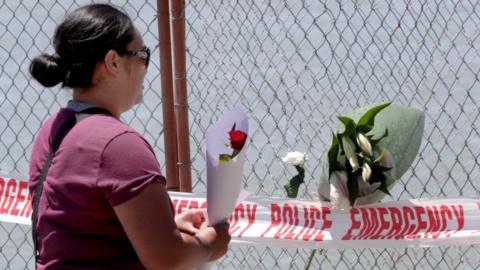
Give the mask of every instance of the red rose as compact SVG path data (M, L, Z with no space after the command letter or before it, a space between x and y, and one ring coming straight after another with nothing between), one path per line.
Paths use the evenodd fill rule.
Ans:
M247 136L248 135L243 132L239 130L231 130L229 133L230 137L231 147L235 150L236 150L240 151L243 147L246 141Z

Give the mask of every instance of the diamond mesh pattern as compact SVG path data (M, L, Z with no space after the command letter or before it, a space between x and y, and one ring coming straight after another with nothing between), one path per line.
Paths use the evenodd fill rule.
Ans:
M193 188L198 193L205 192L205 158L204 135L207 128L224 112L236 105L244 106L250 118L250 144L243 182L245 188L258 196L284 196L283 186L293 173L281 163L280 157L290 150L304 151L308 154L306 184L300 188L299 197L311 199L311 192L316 191L320 174L319 162L330 142L330 135L337 125L336 115L347 113L358 107L387 100L421 109L426 112L426 125L420 152L412 167L393 190L393 200L416 197L479 196L480 184L473 180L479 177L480 136L479 43L480 8L478 1L426 1L420 3L409 1L324 1L320 0L292 1L208 1L193 0L186 3L187 76L188 80ZM2 170L26 172L33 139L43 120L54 112L69 99L69 91L42 88L29 77L28 66L33 57L44 51L51 52L50 37L65 13L90 1L1 1L0 6L0 87L3 94L0 98L0 162ZM480 249L476 246L416 249L380 249L324 250L315 254L311 269L479 269L478 260ZM154 147L160 162L164 164L163 135L158 50L153 51L151 67L145 81L145 102L125 115L124 120L143 134ZM311 251L300 249L277 249L262 247L236 246L216 265L220 269L304 269ZM0 223L0 265L2 269L33 269L29 226ZM147 43L154 47L158 42L155 1L138 0L110 1L125 9L132 17Z

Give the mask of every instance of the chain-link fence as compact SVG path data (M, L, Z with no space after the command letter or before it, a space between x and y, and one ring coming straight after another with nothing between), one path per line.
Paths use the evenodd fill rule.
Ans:
M240 103L250 116L251 140L245 169L244 188L259 196L284 196L283 186L294 173L281 163L280 157L290 150L304 151L308 153L306 184L300 188L300 197L311 199L311 192L316 191L320 174L319 160L324 154L330 142L331 131L338 125L335 116L374 102L391 101L424 110L427 116L423 140L419 154L412 167L392 191L394 200L417 197L478 196L480 189L480 162L480 84L478 75L480 70L480 4L476 1L312 1L271 0L267 1L196 1L186 1L187 37L187 73L189 94L193 190L202 194L205 190L205 149L203 144L205 131L222 113ZM46 90L31 80L27 71L30 60L41 52L51 50L50 41L55 26L66 12L90 1L25 1L3 0L0 5L0 85L3 95L0 99L0 162L2 170L26 172L33 139L42 121L67 102L70 93L63 90ZM414 249L364 249L323 251L316 254L311 269L479 269L480 248L476 246ZM163 165L163 143L158 51L155 49L151 66L145 82L145 103L124 116L124 120L145 135L152 145ZM241 246L235 247L216 265L222 269L304 269L310 250L261 248ZM0 265L2 269L32 269L30 227L0 222ZM147 44L157 44L156 1L110 1L122 7L133 17Z

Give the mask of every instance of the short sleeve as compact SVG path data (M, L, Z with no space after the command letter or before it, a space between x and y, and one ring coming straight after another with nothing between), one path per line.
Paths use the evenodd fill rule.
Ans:
M159 183L166 184L165 179L161 174L159 164L151 147L138 133L130 132L125 132L113 138L106 146L102 153L99 171L97 181L98 186L112 206L118 205L132 198L143 190L148 185L154 183Z

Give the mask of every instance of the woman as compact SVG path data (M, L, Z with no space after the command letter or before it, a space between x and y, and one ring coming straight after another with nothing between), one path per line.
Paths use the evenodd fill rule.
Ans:
M174 217L164 178L152 149L142 136L119 120L120 115L142 101L142 85L150 59L150 52L128 16L112 6L103 4L93 4L78 9L68 15L56 30L53 43L55 50L53 55L43 54L32 61L30 68L31 75L44 86L49 87L59 84L73 89L73 100L42 126L34 143L30 165L30 191L38 208L34 216L35 243L37 247L36 268L43 269L184 269L192 268L206 261L217 259L225 254L230 240L227 222L208 227L203 224L204 216L202 210L191 210Z

